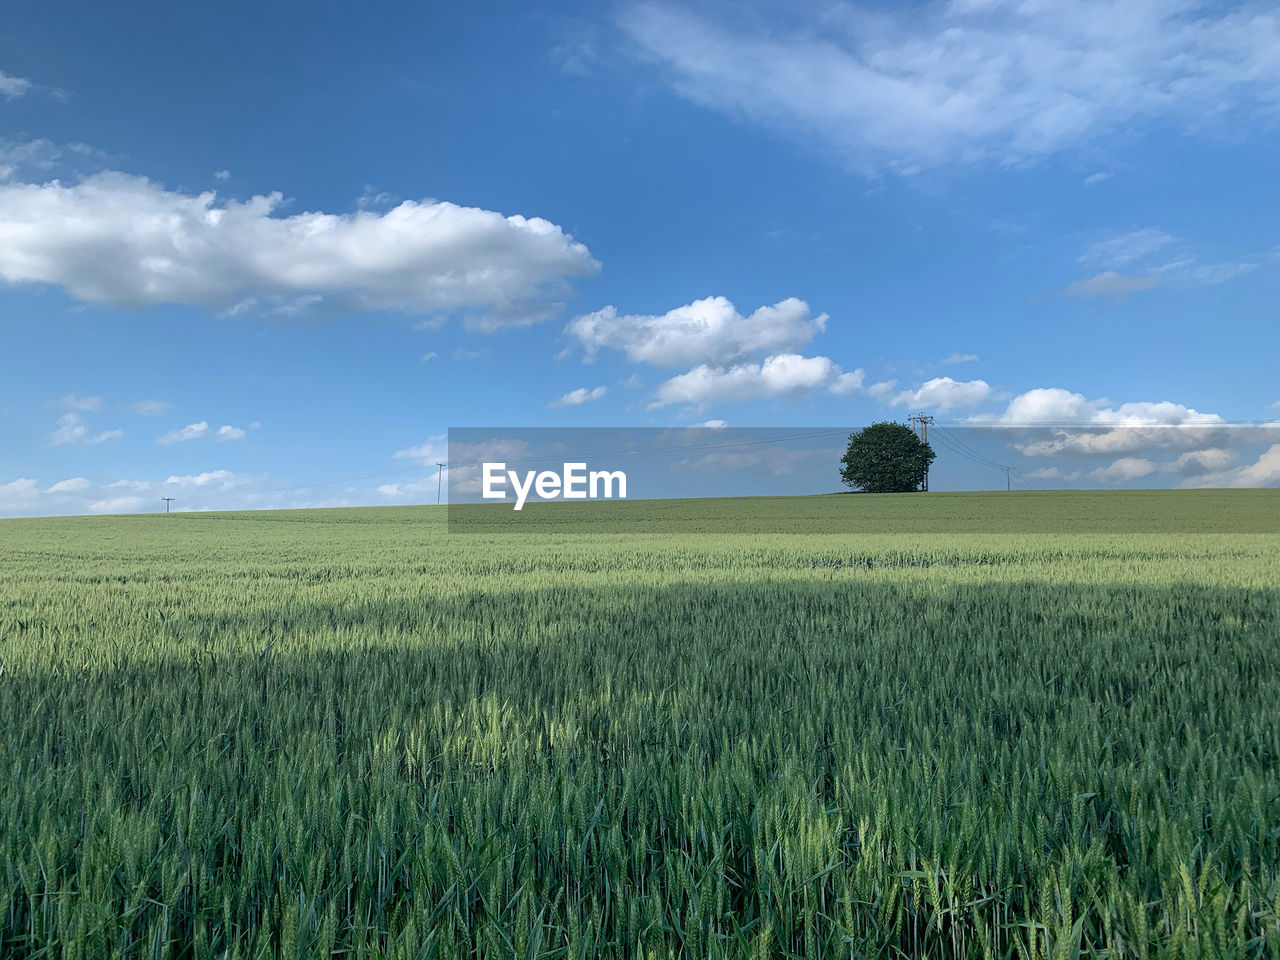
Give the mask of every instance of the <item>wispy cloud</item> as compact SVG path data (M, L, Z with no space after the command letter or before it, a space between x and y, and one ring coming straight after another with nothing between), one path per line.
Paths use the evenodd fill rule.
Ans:
M56 402L56 406L64 410L79 412L100 411L103 407L104 401L101 396L81 396L74 393L69 393L64 395Z
M1155 276L1128 276L1112 271L1105 271L1082 280L1076 281L1068 285L1063 292L1068 296L1085 298L1100 297L1122 300L1135 293L1152 288L1159 282Z
M56 428L45 438L49 446L75 445L94 445L124 436L124 431L119 429L110 429L94 433L76 413L66 413L59 417Z
M246 430L230 425L223 425L212 431L207 421L198 421L170 431L157 438L157 443L163 445L202 439L206 438L221 442L243 439L246 435Z
M1253 2L1221 8L1197 2L1155 3L1144 0L1105 0L1087 5L990 0L960 0L902 7L845 4L823 7L821 17L768 23L744 10L717 20L673 3L637 2L624 7L619 20L641 59L652 62L677 93L699 104L774 129L797 142L833 149L864 170L887 167L906 172L950 162L1021 162L1087 143L1137 121L1163 122L1179 130L1205 129L1210 117L1222 124L1272 112L1280 89L1280 18L1270 3Z

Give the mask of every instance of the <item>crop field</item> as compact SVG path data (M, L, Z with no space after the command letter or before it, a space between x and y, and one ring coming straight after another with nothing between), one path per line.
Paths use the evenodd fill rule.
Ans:
M768 509L798 516L792 533L660 532L447 532L443 507L0 520L0 957L754 958L1223 958L1280 956L1280 535L1222 530L1218 517L1280 517L1280 492L1128 494L1126 509L1179 520L1159 532L982 532L856 533L840 525L850 509L907 517L923 496L803 498ZM987 494L1077 517L1084 494ZM927 494L936 517L973 509L973 497Z

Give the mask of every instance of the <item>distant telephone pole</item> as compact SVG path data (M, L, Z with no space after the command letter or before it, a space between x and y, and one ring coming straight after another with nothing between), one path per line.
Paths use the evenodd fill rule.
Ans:
M927 444L927 427L934 422L934 417L926 415L922 412L909 416L908 420L912 424L912 428L922 442ZM922 486L922 492L928 492L929 488L928 483L928 468L927 466Z
M447 465L445 462L435 461L438 468L438 478L437 501L437 505L440 505L441 499L441 493L442 475L443 467Z
M1014 467L1008 466L1002 466L1006 476L1006 490L1011 491L1011 472Z
M170 504L176 499L171 497L163 497L162 500L166 502L166 513L170 513Z

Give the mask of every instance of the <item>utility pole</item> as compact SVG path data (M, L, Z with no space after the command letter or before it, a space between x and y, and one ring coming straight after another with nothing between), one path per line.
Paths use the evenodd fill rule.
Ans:
M176 499L171 497L163 497L162 500L166 502L166 513L168 514L170 511L170 504Z
M437 505L439 505L441 501L441 495L442 473L443 469L446 464L445 462L435 461L438 468L438 480L437 501Z
M1002 466L1006 476L1006 490L1011 491L1011 472L1013 468L1010 466Z
M922 412L909 416L908 420L912 424L912 428L922 442L927 444L927 427L934 422L934 417L926 415ZM929 488L928 483L928 467L926 470L922 487L922 492L928 492Z

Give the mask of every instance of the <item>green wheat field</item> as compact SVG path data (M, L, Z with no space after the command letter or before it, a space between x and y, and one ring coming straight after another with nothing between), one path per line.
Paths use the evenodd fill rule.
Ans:
M697 513L727 507L628 504L637 532L447 531L443 507L0 520L0 957L735 958L1223 958L1280 956L1280 535L1279 492L1115 494L1125 515L1164 518L1164 531L1080 522L1081 532L1000 532L999 511L1072 519L1097 515L1086 494L834 496L755 505L790 533L700 532ZM858 532L845 522L852 510L906 523L925 498L937 518L987 510L978 532ZM646 509L689 530L644 532Z

